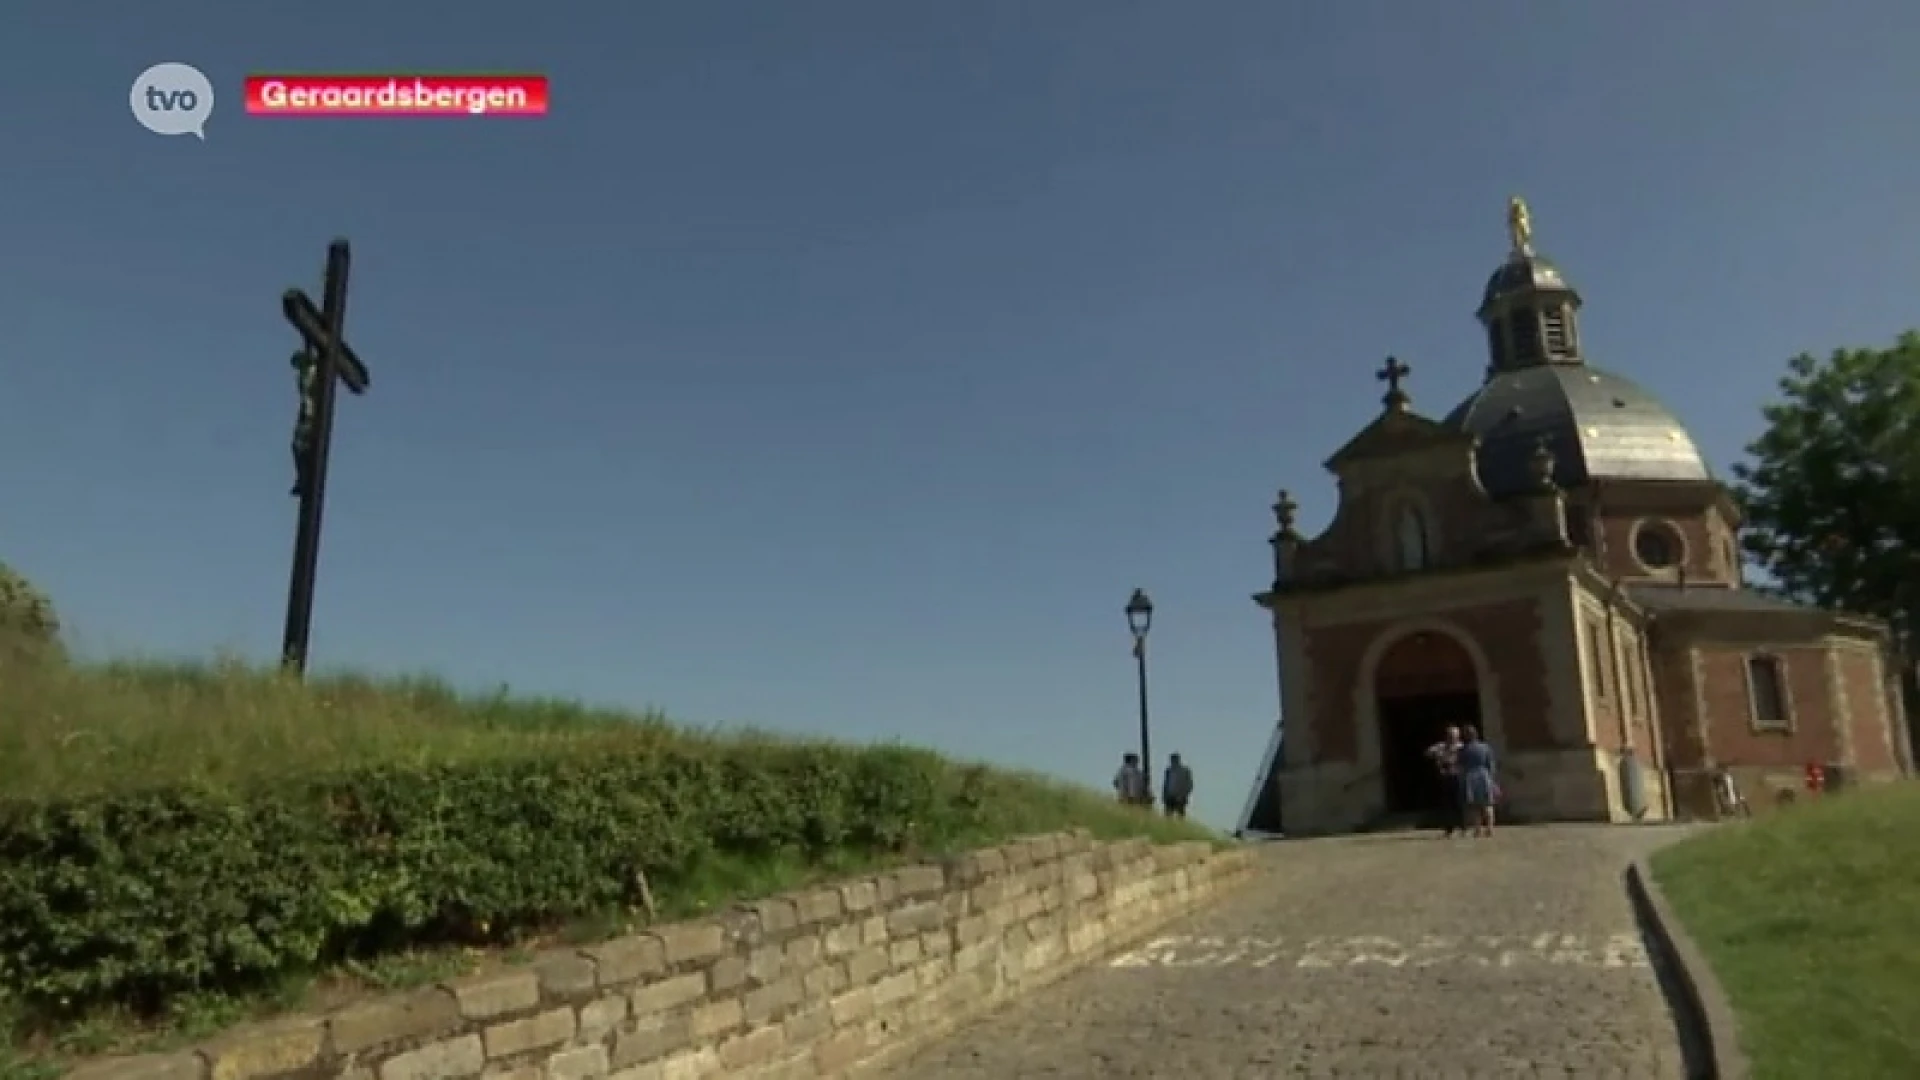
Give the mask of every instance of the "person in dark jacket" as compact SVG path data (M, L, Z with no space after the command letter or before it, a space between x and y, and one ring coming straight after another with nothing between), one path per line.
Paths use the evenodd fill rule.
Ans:
M1464 744L1460 727L1448 726L1441 740L1428 749L1426 754L1440 775L1441 803L1437 810L1442 816L1444 836L1451 837L1466 830L1466 812L1465 793L1461 784L1459 768L1459 754Z
M1163 778L1162 795L1164 811L1168 817L1185 818L1189 801L1193 790L1193 774L1177 752L1171 756Z

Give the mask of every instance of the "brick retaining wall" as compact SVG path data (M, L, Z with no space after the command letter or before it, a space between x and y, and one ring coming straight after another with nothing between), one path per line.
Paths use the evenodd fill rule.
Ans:
M481 1077L514 1080L690 1080L707 1077L836 1077L897 1058L924 1041L1147 934L1247 876L1253 854L1247 849L1217 851L1198 843L1156 847L1138 839L1103 845L1075 832L1036 837L948 860L777 896L701 921L669 925L601 944L542 953L526 965L354 1004L328 1014L292 1016L226 1034L192 1051L97 1060L68 1074L78 1080L262 1080L273 1077L405 1080Z

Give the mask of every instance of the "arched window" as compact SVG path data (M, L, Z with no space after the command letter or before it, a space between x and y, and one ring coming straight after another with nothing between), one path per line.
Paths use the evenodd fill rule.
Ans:
M1394 537L1399 567L1403 572L1423 569L1428 565L1430 552L1426 524L1418 508L1410 504L1400 506L1396 516Z

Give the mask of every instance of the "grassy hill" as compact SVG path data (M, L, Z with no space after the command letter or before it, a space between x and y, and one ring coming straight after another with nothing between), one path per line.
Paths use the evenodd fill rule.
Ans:
M921 750L686 729L662 717L592 709L562 701L461 695L430 679L323 678L304 684L238 665L0 664L0 1020L14 1049L0 1049L0 1075L51 1070L64 1056L191 1038L251 1015L361 988L409 985L552 943L609 937L650 921L684 917L799 885L1038 832L1083 826L1102 838L1218 839L1204 829L1115 805L1108 797L1042 777L953 761Z
M1740 1037L1760 1080L1844 1080L1920 1076L1920 784L1910 782L1828 798L1755 821L1716 829L1656 854L1653 873L1723 984L1740 1021Z

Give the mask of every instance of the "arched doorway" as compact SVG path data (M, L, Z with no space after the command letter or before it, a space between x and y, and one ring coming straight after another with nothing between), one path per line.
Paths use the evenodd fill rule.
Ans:
M1480 724L1480 697L1477 671L1470 652L1450 633L1422 629L1393 642L1376 667L1374 687L1379 728L1380 769L1387 810L1390 814L1433 813L1444 803L1443 781L1424 752L1441 739L1446 726Z

